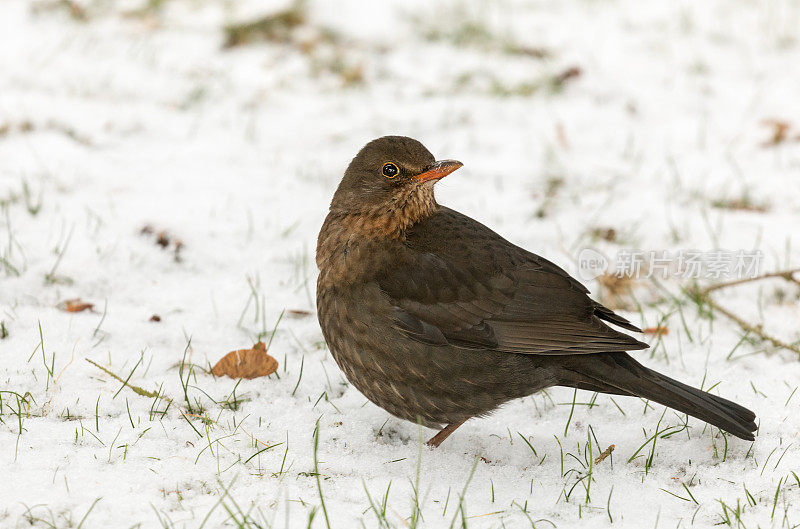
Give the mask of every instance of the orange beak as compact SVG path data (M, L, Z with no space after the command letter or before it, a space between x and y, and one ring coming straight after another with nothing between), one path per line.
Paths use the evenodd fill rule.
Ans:
M434 181L444 177L463 166L461 162L454 160L440 160L442 161L437 161L430 166L422 173L413 177L413 181L420 182Z

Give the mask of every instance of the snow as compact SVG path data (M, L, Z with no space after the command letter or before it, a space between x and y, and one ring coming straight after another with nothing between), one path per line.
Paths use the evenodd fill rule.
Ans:
M740 441L690 418L689 428L640 448L657 430L681 427L684 417L637 399L599 397L559 388L511 403L487 418L470 420L436 451L419 446L432 432L388 416L347 384L324 344L314 313L315 238L340 175L360 146L388 132L417 137L438 157L460 159L466 166L437 185L438 201L480 220L511 240L576 272L575 257L587 245L612 255L622 249L759 249L764 272L800 266L800 147L799 52L800 6L795 0L708 2L471 1L433 5L423 2L310 2L304 35L332 27L339 37L306 53L299 42L269 42L223 50L222 26L284 9L287 3L166 1L140 17L130 13L148 2L81 2L88 20L74 20L63 3L5 0L0 8L0 317L9 335L0 341L0 527L224 527L327 527L388 527L663 527L731 525L790 528L800 523L800 426L797 354L752 339L723 315L705 319L690 302L678 309L647 279L633 289L643 308L622 313L644 327L668 326L670 333L636 356L651 367L755 409L761 425L755 443ZM798 285L776 279L719 291L713 299L786 343L800 340ZM263 336L280 364L278 376L239 382L204 372L228 351L252 345ZM582 73L559 90L524 92L575 65ZM764 147L771 134L764 119L782 119L794 126L786 143ZM146 225L184 243L178 257L141 230ZM716 200L746 198L767 208L762 212L713 207ZM85 359L171 401L139 395ZM65 313L58 304L74 297L94 304L93 312ZM508 52L507 43L550 51L545 60ZM596 227L616 229L616 243L590 238ZM363 82L347 85L340 65L363 72ZM455 33L472 23L472 40L456 43ZM613 443L613 457L583 468ZM678 296L682 282L674 278L662 285ZM434 29L446 35L437 41L424 38ZM474 23L490 37L477 39ZM315 472L314 431L319 433Z

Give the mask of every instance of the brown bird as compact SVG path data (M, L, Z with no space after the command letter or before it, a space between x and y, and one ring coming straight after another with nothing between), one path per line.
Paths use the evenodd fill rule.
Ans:
M330 351L350 382L370 400L397 417L442 430L427 443L436 447L469 418L486 415L503 403L555 385L648 399L698 418L743 439L754 441L755 414L742 406L667 377L641 365L624 351L644 349L649 346L607 324L641 333L635 325L589 297L587 289L558 266L511 243L473 219L435 202L433 184L463 165L455 160L438 160L419 142L408 137L386 136L366 144L349 165L335 193L319 235L316 258L320 273L317 286L317 316Z

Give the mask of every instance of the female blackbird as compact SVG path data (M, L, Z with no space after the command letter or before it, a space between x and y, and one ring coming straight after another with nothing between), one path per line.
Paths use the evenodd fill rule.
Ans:
M754 440L755 413L728 400L691 387L642 366L625 352L649 347L605 323L641 333L635 325L588 297L588 290L558 266L511 243L477 221L435 202L433 184L463 165L453 160L437 161L421 143L408 137L386 136L367 143L350 163L336 191L318 239L316 259L320 272L317 287L317 316L330 351L350 382L370 400L395 416L443 430L427 442L436 447L467 419L487 414L505 402L555 385L652 400L698 418L743 439Z

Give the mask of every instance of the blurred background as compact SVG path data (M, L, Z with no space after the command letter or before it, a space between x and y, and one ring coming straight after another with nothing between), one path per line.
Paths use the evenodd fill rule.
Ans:
M390 419L348 386L326 349L315 318L315 243L332 194L348 162L367 141L389 133L419 138L438 158L458 158L466 167L437 184L437 199L576 274L579 253L587 248L609 258L625 251L758 251L760 273L800 267L800 4L797 0L636 2L632 0L450 0L439 2L164 0L2 0L0 13L0 389L19 396L14 409L0 406L0 461L13 477L0 485L0 524L22 516L60 526L87 513L111 526L170 519L196 527L217 502L270 505L295 526L320 513L309 442L320 414L325 435L320 446L332 512L348 523L376 523L361 485L379 496L394 479L399 515L385 527L407 523L405 488L414 474L416 426ZM617 512L636 526L654 523L654 504L673 527L699 507L703 523L718 523L719 499L748 506L743 517L765 527L777 522L774 506L799 501L789 470L799 459L796 415L797 354L800 288L792 276L721 291L717 300L742 321L730 320L687 292L687 278L621 278L603 274L585 277L594 295L649 330L652 366L695 385L720 383L721 393L754 409L769 423L754 447L732 447L737 463L725 465L717 437L691 437L694 464L683 441L659 446L662 467L646 482L635 462L622 464L655 430L661 410L619 414L608 401L567 433L570 393L527 399L459 431L446 455L424 455L429 475L438 475L423 509L432 528L451 521L438 513L451 486L460 491L477 451L494 462L477 470L473 513L503 512L471 521L470 528L526 522L527 498L547 498L534 516L568 526L589 513L595 525L613 522L611 494L643 500L617 504ZM282 378L241 384L197 373L194 391L214 420L186 416L178 403L156 421L149 400L120 389L119 382L81 359L89 358L141 387L178 397L186 390L175 366L188 356L199 369L258 339L269 339ZM576 476L558 468L559 444L584 446L589 419L604 445L614 441L624 456L582 511L564 500ZM264 454L266 472L249 462L252 438L292 444ZM528 428L535 407L539 454L532 464L515 431ZM191 426L230 436L214 457L203 450ZM663 494L664 487L680 496L698 464L709 482L685 502ZM231 390L248 395L239 408L219 404ZM60 483L80 480L74 467L89 476L81 492ZM282 457L298 461L285 482ZM760 469L772 450L787 456ZM229 479L238 472L244 475L227 496ZM250 438L235 428L246 419ZM541 473L531 482L530 463Z

